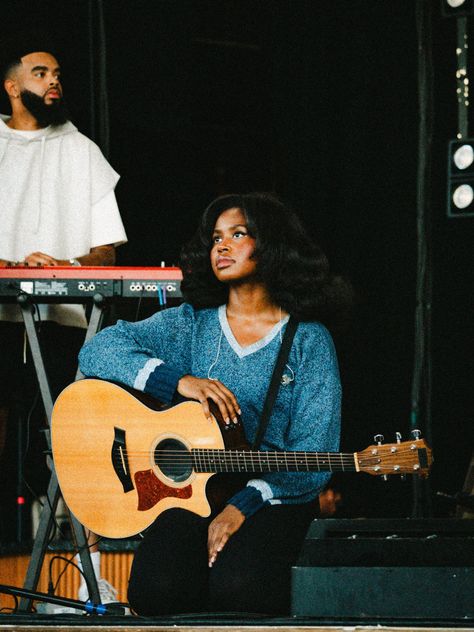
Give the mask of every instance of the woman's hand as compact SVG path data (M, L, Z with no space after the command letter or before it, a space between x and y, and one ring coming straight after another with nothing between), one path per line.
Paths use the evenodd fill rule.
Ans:
M233 393L220 382L221 381L195 377L190 375L185 375L178 381L177 390L183 397L199 401L207 418L211 420L211 414L207 400L210 399L216 403L225 422L229 424L231 420L236 424L238 420L237 416L241 413L239 405Z
M245 520L245 517L240 510L229 503L216 517L210 524L208 528L208 553L209 567L212 567L218 555L223 549L229 539L241 526Z

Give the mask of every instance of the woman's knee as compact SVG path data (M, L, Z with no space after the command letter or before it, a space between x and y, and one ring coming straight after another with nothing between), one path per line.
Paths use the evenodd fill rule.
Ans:
M143 615L153 615L194 611L203 607L203 600L207 600L207 555L206 551L207 529L201 518L182 510L171 510L163 513L146 534L136 552L131 571L128 592L129 603L136 612Z

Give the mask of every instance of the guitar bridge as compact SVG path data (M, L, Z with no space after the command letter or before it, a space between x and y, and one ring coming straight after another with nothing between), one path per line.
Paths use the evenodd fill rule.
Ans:
M111 451L112 464L115 472L123 487L124 494L133 490L134 486L130 474L126 445L126 439L125 430L114 426L114 439Z

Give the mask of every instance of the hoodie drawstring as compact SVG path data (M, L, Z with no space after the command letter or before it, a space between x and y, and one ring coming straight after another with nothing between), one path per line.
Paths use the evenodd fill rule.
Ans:
M43 179L43 169L45 149L45 142L46 138L44 135L41 139L40 164L39 173L39 205L36 224L34 232L37 232L39 228L41 220L42 203Z

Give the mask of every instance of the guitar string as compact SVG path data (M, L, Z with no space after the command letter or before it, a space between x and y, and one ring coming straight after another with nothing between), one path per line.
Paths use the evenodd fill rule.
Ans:
M297 455L293 456L277 455L268 456L265 452L260 455L241 454L223 455L199 451L189 453L176 455L165 452L159 453L154 453L160 465L172 465L187 464L193 461L214 462L218 464L239 465L249 463L263 465L287 466L292 467L310 465L323 465L327 464L332 465L349 465L354 464L355 460L353 455L345 455L341 457L334 458L321 455L317 456ZM133 457L148 456L149 452L127 454L126 452L122 452L123 456L127 457L129 456ZM122 455L116 450L115 456L120 459Z
M354 461L342 463L299 463L287 464L280 463L238 464L230 462L209 462L205 460L199 460L195 461L191 459L185 462L178 462L162 463L154 464L160 469L167 468L186 468L198 473L205 472L216 473L220 472L235 473L254 473L277 472L309 472L348 471L363 471L367 469L374 472L399 474L423 472L428 467L415 469L401 464L397 464L400 469L395 469L388 465L370 464L359 463L357 467ZM374 469L378 465L379 469Z
M272 459L280 459L305 458L318 460L324 458L335 460L346 459L354 459L354 453L326 453L320 452L316 453L306 452L270 452L264 451L258 452L242 450L225 450L217 448L195 448L188 451L176 450L147 450L131 451L122 448L121 453L127 456L136 456L147 455L151 452L162 455L166 455L174 458L179 457L187 458L191 454L209 455L218 456L222 458L244 458L255 459L259 458ZM406 449L406 451L399 451L395 454L383 455L378 454L374 455L367 455L357 454L357 458L370 459L387 459L396 460L399 456L413 455L415 451ZM120 454L120 448L114 448L115 454Z
M150 450L130 451L121 447L119 448L114 448L114 452L118 454L122 453L129 456L142 455L147 455L151 452L163 455L182 457L186 457L191 454L208 454L219 455L223 457L242 458L287 458L302 457L318 459L324 458L333 459L347 458L354 459L354 453L310 452L301 451L289 452L257 451L243 450L225 450L218 448L194 448L188 451L163 449L165 450ZM372 455L364 458L376 458L381 455Z
M194 459L207 460L214 460L219 464L225 463L229 465L251 462L253 466L255 461L262 462L273 465L281 465L285 464L290 466L305 465L323 465L327 463L332 466L355 464L354 453L316 453L294 452L290 453L270 452L263 451L259 452L205 448L188 451L159 450L153 451L160 464L187 464ZM358 455L358 462L363 465L367 461L375 461L375 465L382 463L384 459L392 461L396 465L398 461L403 465L402 459L408 455L414 456L414 450L407 448L388 455ZM150 455L150 451L138 451L132 452L125 449L120 450L116 448L112 451L116 457L124 456L137 457Z
M167 465L169 467L174 466L178 467L179 465L188 467L197 472L219 472L240 473L244 472L249 473L270 472L274 471L283 472L304 472L313 471L317 472L338 471L353 471L357 469L355 462L347 463L340 463L326 464L322 467L316 465L313 467L306 467L302 464L285 465L284 467L275 467L274 463L272 467L265 467L265 463L258 467L255 466L251 467L236 467L235 464L227 463L220 463L194 462L190 461L179 464L173 462ZM380 467L381 473L388 473L393 472L393 474L416 473L424 470L421 467L416 470L408 469L394 470L387 466ZM359 464L359 469L363 470L373 466ZM163 467L163 463L158 465Z
M332 452L322 451L318 452L314 451L267 451L263 450L257 451L245 449L232 449L214 448L191 448L190 450L168 449L155 449L152 451L173 455L185 455L193 452L214 453L225 455L237 456L244 455L246 456L285 457L291 458L292 455L296 455L316 458L324 456L331 458L349 457L353 458L355 453L360 458L377 458L386 457L395 458L403 454L413 454L416 452L411 448L402 448L393 453L386 454L365 454L362 452ZM149 454L149 449L134 451L122 446L112 448L117 452L123 451L124 454L134 455L135 454Z

